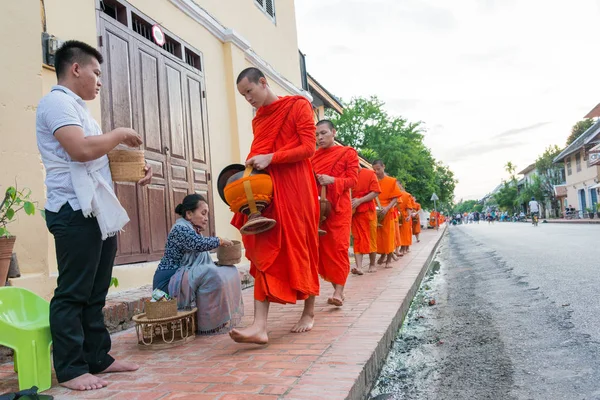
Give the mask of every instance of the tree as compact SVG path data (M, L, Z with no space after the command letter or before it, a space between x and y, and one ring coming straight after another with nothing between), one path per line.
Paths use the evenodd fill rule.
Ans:
M493 196L500 209L504 211L514 212L517 205L518 197L516 181L510 180L512 181L505 181L500 189Z
M590 118L588 118L578 122L572 127L570 136L567 139L566 145L568 146L569 145L577 139L582 134L594 124L594 120Z
M430 151L423 143L423 128L420 122L412 123L401 117L390 116L384 109L384 103L376 97L366 98L353 98L344 108L344 113L340 115L330 111L326 114L336 127L338 141L345 145L354 147L362 157L372 162L376 157L384 160L387 174L395 177L403 184L407 191L415 196L423 208L431 208L433 204L430 199L434 192L438 195L441 203L451 204L456 181L453 174L448 167L436 162Z
M560 163L554 164L553 161L562 150L557 146L555 145L545 149L544 153L537 158L535 163L537 172L539 177L540 195L540 202L551 202L552 209L557 211L561 208L555 195L554 185L559 185L564 183L564 163Z

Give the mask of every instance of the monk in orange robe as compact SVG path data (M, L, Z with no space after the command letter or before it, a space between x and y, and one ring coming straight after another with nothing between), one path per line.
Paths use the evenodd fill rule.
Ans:
M415 206L413 210L412 226L413 234L415 237L418 244L420 241L419 236L421 232L421 226L419 212L421 209L420 203L417 202L415 197L413 195L413 201Z
M358 156L356 150L350 147L335 145L336 130L331 120L322 120L317 123L316 130L318 149L311 160L317 178L319 193L324 186L326 193L326 197L331 206L331 211L320 227L327 233L319 237L319 273L324 280L333 284L334 294L328 298L328 303L339 307L343 305L344 297L344 287L350 271L349 253L352 216L352 206L350 192L351 188L356 185L358 178Z
M238 91L257 111L252 123L254 136L246 164L258 170L266 170L272 179L274 190L272 203L262 212L263 217L272 218L277 222L273 228L263 233L243 236L246 257L251 261L250 273L254 278L254 323L245 329L231 331L230 336L237 342L264 344L268 343L267 328L267 319L270 302L295 304L297 300L304 300L304 310L298 323L292 329L293 333L311 330L314 322L314 310L315 298L319 293L318 262L318 233L319 209L317 188L310 160L316 149L315 127L311 103L302 96L278 97L270 88L263 73L255 68L247 68L238 75L237 84ZM244 214L236 213L231 223L239 229L248 220Z
M381 227L378 227L377 236L377 251L381 256L377 263L383 264L385 261L385 268L391 268L392 254L395 248L395 225L397 225L397 215L394 210L401 194L396 182L396 179L385 174L385 166L382 160L377 160L373 162L373 167L379 182L381 192L378 197L380 208L378 211L378 216L381 221Z
M431 211L430 214L429 220L429 224L432 228L439 229L439 213L436 211Z
M412 244L412 220L411 216L414 205L413 199L411 194L405 191L403 185L398 182L398 187L401 192L400 200L398 206L402 223L399 230L400 236L400 254L405 254L409 252L409 248Z
M356 266L352 270L352 274L363 275L362 269L363 255L369 253L369 267L368 272L372 273L376 271L377 237L377 217L375 199L381 191L375 172L365 168L360 168L358 175L358 181L352 192L352 205L354 212L352 219L352 233Z
M400 209L402 201L400 197L396 206L393 211L396 215L395 220L396 220L395 227L394 232L395 230L395 241L394 239L395 250L392 254L392 258L395 260L398 260L398 258L403 256L404 254L400 252L401 246L401 226L402 222Z

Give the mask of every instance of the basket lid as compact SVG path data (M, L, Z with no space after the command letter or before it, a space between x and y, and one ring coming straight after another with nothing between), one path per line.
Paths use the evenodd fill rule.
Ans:
M219 175L217 182L217 186L218 192L221 198L225 203L229 205L226 200L224 193L224 189L227 184L228 179L232 176L237 173L245 170L245 166L241 164L233 164L224 168Z

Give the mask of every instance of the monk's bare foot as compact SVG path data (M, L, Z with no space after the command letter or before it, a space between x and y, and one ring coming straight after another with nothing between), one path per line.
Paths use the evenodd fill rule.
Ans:
M385 264L385 268L387 269L392 268L391 264L392 263L388 262Z
M385 259L385 255L383 255L377 260L377 264L381 265L383 264Z
M102 373L109 373L126 372L135 371L139 369L139 365L133 363L120 360L115 360L110 366L101 372Z
M314 315L304 314L304 312L300 319L294 326L291 330L291 332L296 333L301 333L310 331L312 329L314 322Z
M373 273L377 272L377 269L375 265L371 266L369 266L368 273Z
M359 275L359 276L364 274L361 269L359 269L355 267L351 269L351 273L355 275Z
M60 383L60 385L69 389L74 390L82 391L100 389L107 386L108 382L105 380L87 373L77 377L68 381Z
M343 306L343 299L334 295L334 296L329 298L327 302L329 303L327 304L333 305L339 307Z
M249 327L241 330L235 329L229 332L230 337L237 343L251 343L256 344L263 345L268 343L268 336L266 331L253 325Z
M394 252L393 254L392 252L391 257L393 261L397 261L399 258Z

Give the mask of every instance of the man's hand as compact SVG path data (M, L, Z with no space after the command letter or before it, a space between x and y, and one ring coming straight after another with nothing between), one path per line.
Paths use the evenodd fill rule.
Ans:
M357 208L361 203L362 205L362 203L361 199L357 198L353 198L352 201L352 207L353 209Z
M147 162L144 168L145 174L145 175L139 182L138 180L138 185L143 186L144 186L150 183L152 179L153 173L151 167L150 167Z
M327 175L321 174L317 174L317 179L320 185L324 186L332 184L335 182L335 178Z
M141 145L142 144L142 140L140 135L134 130L129 128L121 128L121 129L123 133L123 137L121 141L121 143L126 145L130 147L137 147Z
M258 155L251 158L246 161L245 165L247 166L251 166L256 169L259 170L263 170L267 168L270 164L272 162L273 154L268 154L264 155Z

